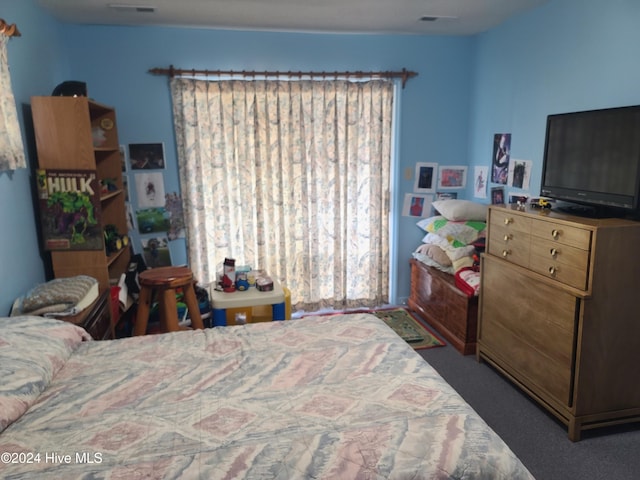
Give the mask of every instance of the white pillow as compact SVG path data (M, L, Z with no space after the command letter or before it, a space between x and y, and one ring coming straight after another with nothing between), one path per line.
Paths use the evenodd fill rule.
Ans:
M448 200L441 200L432 202L432 205L439 214L448 220L453 221L465 221L469 220L482 221L486 221L488 205L465 200L450 199Z

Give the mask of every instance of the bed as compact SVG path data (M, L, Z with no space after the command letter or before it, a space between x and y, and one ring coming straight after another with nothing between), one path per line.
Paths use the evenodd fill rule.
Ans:
M107 341L94 341L79 327L63 321L31 316L0 318L0 453L0 477L7 479L57 478L254 479L427 479L439 478L509 480L533 478L517 457L460 396L417 353L378 318L369 314L350 314L161 334Z

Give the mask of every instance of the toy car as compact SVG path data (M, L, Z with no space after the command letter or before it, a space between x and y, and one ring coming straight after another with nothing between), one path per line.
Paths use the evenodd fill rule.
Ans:
M540 198L538 201L538 207L541 208L546 209L550 209L551 207L551 206L550 202L544 199Z

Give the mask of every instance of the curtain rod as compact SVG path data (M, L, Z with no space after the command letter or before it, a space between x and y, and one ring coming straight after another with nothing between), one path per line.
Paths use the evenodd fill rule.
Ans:
M194 76L198 75L211 76L218 76L269 77L277 77L281 76L296 77L344 77L367 78L400 78L404 87L408 79L417 76L417 72L409 71L404 68L400 71L385 71L371 72L355 71L329 72L299 71L295 72L289 71L247 71L182 69L174 68L172 64L169 68L154 68L149 70L149 73L156 75L166 75L170 77L181 76Z
M18 29L16 24L11 24L9 25L4 19L0 18L0 33L5 35L9 37L17 37L21 36L21 34Z

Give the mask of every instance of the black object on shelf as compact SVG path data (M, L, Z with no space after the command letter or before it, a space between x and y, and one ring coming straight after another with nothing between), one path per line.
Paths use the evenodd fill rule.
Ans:
M52 96L68 96L75 97L80 96L87 97L87 88L85 82L77 81L64 81L55 87L52 93Z

